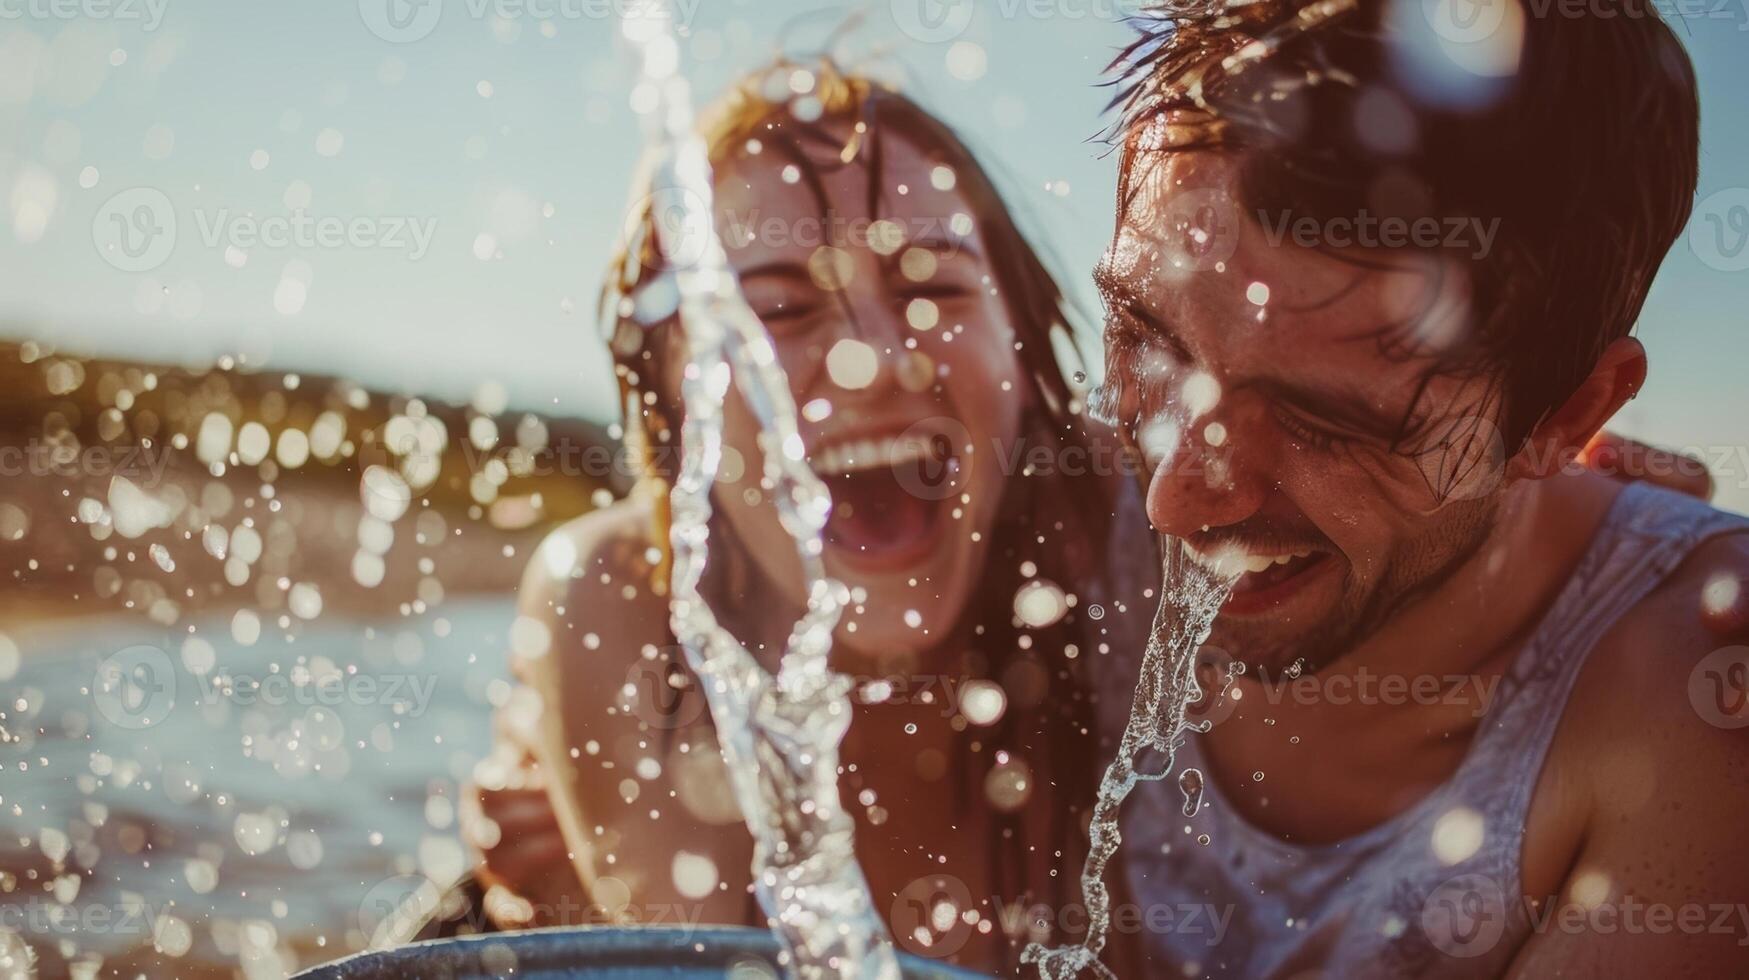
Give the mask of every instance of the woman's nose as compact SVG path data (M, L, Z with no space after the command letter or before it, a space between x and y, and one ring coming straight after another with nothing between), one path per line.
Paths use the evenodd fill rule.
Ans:
M1268 480L1244 451L1242 412L1225 412L1217 416L1204 416L1187 425L1140 435L1145 452L1159 460L1150 476L1145 507L1151 524L1159 532L1182 538L1206 529L1235 524L1258 512L1268 497Z
M845 307L829 339L826 352L826 375L837 388L848 391L885 392L898 383L901 366L911 355L905 343L909 332L901 317L893 311L891 298L883 296L864 297L852 292L844 295Z

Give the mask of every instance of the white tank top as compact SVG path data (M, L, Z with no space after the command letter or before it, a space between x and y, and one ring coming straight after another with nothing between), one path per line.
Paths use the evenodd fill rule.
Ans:
M1502 681L1464 759L1449 781L1397 816L1356 836L1322 845L1288 843L1249 824L1229 806L1212 780L1205 780L1199 809L1188 819L1176 776L1138 785L1122 814L1122 872L1140 919L1150 976L1311 980L1384 977L1469 978L1499 976L1531 933L1532 920L1522 898L1521 851L1530 799L1572 686L1588 654L1617 617L1656 587L1703 539L1749 528L1749 519L1713 510L1700 501L1636 483L1623 488L1572 577ZM1481 845L1455 865L1444 862L1433 847L1435 825L1450 813L1468 829L1480 819ZM1178 752L1176 771L1203 767L1194 734ZM1101 696L1101 703L1127 708L1127 697ZM1123 726L1122 716L1102 719L1102 727Z

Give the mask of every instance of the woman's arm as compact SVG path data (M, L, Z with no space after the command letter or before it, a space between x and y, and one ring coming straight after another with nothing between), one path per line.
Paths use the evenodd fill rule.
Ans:
M534 556L520 592L512 668L531 694L515 721L527 726L532 756L541 773L571 866L589 898L583 921L619 921L663 925L748 921L751 845L731 796L702 694L683 667L680 652L667 642L667 599L651 590L647 511L628 502L587 516L555 532Z

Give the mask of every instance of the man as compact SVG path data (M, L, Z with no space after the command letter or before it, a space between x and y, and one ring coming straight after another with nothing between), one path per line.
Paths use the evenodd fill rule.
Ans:
M1671 33L1646 6L1573 12L1496 2L1486 23L1442 21L1451 4L1268 1L1184 16L1175 29L1152 30L1125 56L1118 230L1098 276L1107 304L1108 381L1094 401L1144 454L1149 520L1193 561L1237 578L1207 645L1244 669L1198 705L1176 765L1203 778L1146 783L1124 815L1125 886L1155 924L1139 937L1158 975L1229 977L1726 976L1749 967L1749 858L1738 833L1749 807L1749 646L1743 611L1749 524L1685 497L1588 473L1574 460L1645 378L1646 354L1629 335L1657 267L1687 221L1697 173L1697 105L1691 66Z

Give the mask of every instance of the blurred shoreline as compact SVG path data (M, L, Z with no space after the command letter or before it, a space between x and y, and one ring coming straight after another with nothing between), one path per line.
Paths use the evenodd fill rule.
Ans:
M484 380L468 404L369 389L335 376L244 370L228 359L206 368L91 357L25 341L0 343L0 676L10 693L0 716L0 755L18 778L0 786L0 975L24 953L34 976L276 976L365 947L375 904L415 882L454 880L469 860L454 830L455 784L490 747L490 711L507 696L506 657L516 587L542 538L552 526L610 501L630 482L614 432L588 422L509 410L510 392ZM138 654L162 668L109 685L104 669Z
M242 370L226 359L207 370L83 356L24 341L0 343L0 576L0 624L118 612L140 614L163 626L212 610L252 609L263 618L313 619L324 609L362 615L413 614L436 608L450 595L509 594L543 534L554 525L609 501L630 482L612 431L586 421L507 411L508 392L486 381L468 405L373 390L330 376Z

